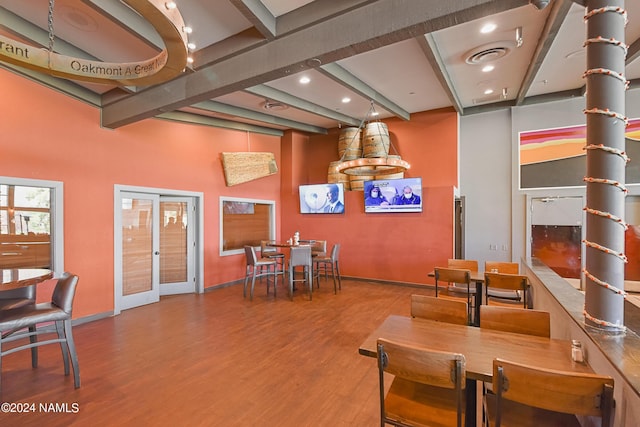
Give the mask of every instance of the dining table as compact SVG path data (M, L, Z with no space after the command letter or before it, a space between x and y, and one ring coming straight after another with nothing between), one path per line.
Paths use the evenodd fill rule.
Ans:
M10 269L0 269L0 271L2 278L2 282L0 286L0 292L33 285L44 281L53 277L53 271L49 269L35 268L12 268Z
M480 318L480 305L482 304L483 298L485 277L484 276L484 272L470 270L470 281L475 283L475 290L476 288L474 299L474 311L473 322L474 326L479 326ZM435 277L435 270L433 270L428 273L428 277ZM467 289L459 288L462 290L466 290Z
M499 358L529 365L564 371L583 372L594 372L586 362L574 362L571 356L571 341L485 329L472 326L459 325L399 315L389 315L378 328L371 333L359 347L359 354L373 358L377 356L377 339L382 338L406 344L421 346L433 350L464 354L466 361L465 367L467 379L466 392L467 409L466 426L475 426L478 420L477 382L491 382L493 375L493 359Z

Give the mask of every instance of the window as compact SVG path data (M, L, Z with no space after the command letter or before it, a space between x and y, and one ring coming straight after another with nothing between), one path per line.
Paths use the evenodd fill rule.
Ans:
M242 254L244 245L260 246L260 240L272 240L275 235L275 202L271 201L235 198L220 197L220 255Z
M56 217L62 218L62 184L55 182L0 177L0 268L47 268L60 271L62 264L62 221L56 221Z

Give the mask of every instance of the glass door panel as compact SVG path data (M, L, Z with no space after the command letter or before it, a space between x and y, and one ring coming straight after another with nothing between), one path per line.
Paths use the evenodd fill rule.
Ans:
M194 278L193 265L193 227L191 227L193 206L191 198L184 198L161 196L160 201L160 216L162 220L162 226L160 230L160 291L161 295L180 293L190 293L195 291L195 281L188 278Z
M157 256L158 252L155 244L159 229L157 217L159 200L158 196L128 193L122 193L121 206L122 278L121 297L122 309L130 308L158 301L159 297Z

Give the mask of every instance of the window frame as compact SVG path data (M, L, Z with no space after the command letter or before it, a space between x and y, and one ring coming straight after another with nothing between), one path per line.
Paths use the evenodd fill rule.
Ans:
M219 213L220 217L219 224L219 252L220 256L226 256L244 254L244 248L224 250L224 202L239 202L268 205L269 209L269 240L275 239L276 233L276 202L273 200L255 199L249 198L243 198L220 196L219 199Z
M64 271L64 208L63 206L64 194L63 182L55 181L0 176L0 184L16 186L50 188L51 193L50 220L51 228L50 232L51 246L51 265L54 273L54 277L59 277Z

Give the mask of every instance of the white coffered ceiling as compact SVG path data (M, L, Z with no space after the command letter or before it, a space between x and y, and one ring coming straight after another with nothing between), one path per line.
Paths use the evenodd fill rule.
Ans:
M585 41L584 7L572 0L553 0L541 11L524 0L213 0L175 0L186 24L195 29L188 39L196 44L193 66L175 79L153 87L122 87L64 80L0 62L1 66L102 108L102 125L115 128L154 116L217 126L279 134L288 129L319 133L341 125L357 125L371 112L372 104L380 119L395 116L409 121L412 113L453 106L461 115L562 97L581 96L584 88ZM54 50L66 55L110 62L132 62L155 56L162 42L151 26L121 0L56 0L54 6ZM49 44L48 16L49 0L0 0L0 34L44 48ZM625 33L626 43L630 45L625 74L634 87L640 79L640 2L626 0L629 20ZM495 31L485 34L479 31L487 23L495 24ZM494 65L493 71L482 72L483 65ZM516 44L516 34L522 34L522 46ZM298 81L303 75L311 80L305 85Z

